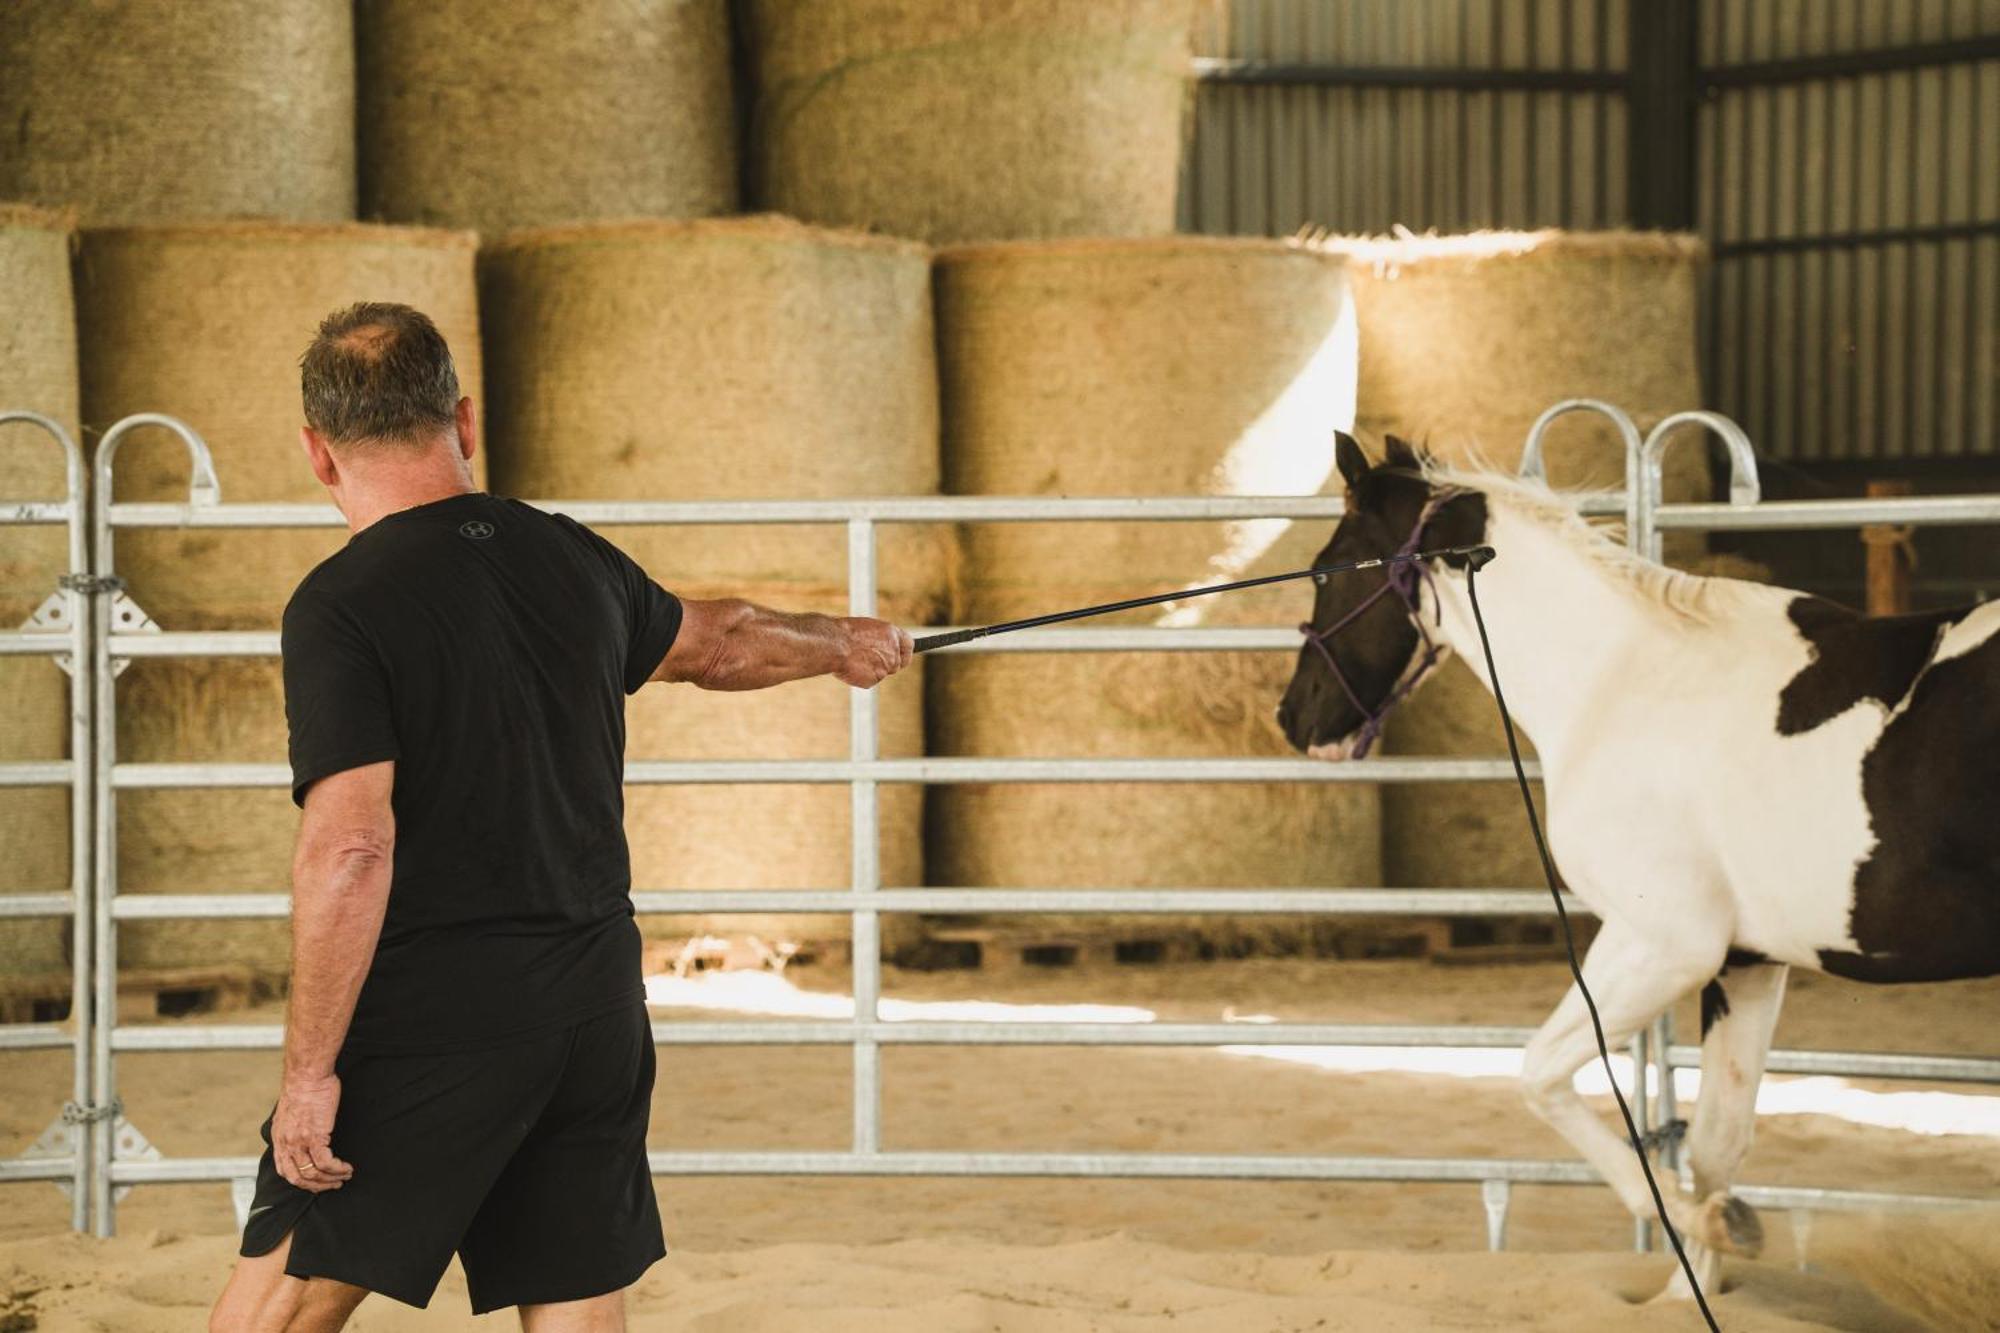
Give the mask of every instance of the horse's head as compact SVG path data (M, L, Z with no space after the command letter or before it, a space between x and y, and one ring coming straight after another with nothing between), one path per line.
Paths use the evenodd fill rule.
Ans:
M1429 568L1405 562L1379 570L1317 576L1313 618L1301 628L1308 638L1278 710L1278 721L1292 745L1319 758L1363 758L1376 740L1385 714L1427 678L1448 652L1435 632L1436 599ZM1426 476L1422 458L1403 441L1389 436L1384 464L1373 467L1351 436L1337 435L1337 461L1347 487L1345 513L1314 565L1340 564L1441 547L1475 545L1484 539L1487 508L1482 494L1443 487Z

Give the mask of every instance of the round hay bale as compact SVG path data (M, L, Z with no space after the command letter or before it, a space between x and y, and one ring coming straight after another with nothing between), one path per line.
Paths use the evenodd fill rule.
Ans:
M1285 242L1185 239L1020 243L945 251L937 271L947 490L957 493L1046 495L1315 494L1332 476L1333 431L1352 422L1355 354L1343 267L1339 259ZM1255 886L1378 883L1377 793L1364 786L1122 784L1078 789L1052 785L951 786L933 795L932 882L976 886ZM932 692L932 745L942 753L1031 756L1276 756L1290 753L1272 717L1294 656L1286 654L998 655L941 659ZM1274 523L1011 524L974 527L967 534L965 592L969 620L988 621L1308 564L1331 525ZM1311 600L1295 586L1144 610L1103 623L1295 625ZM1146 925L1205 933L1238 929L1212 919ZM1260 920L1257 932L1296 937L1306 923ZM1101 933L1125 928L1115 919L1087 918L1073 929Z
M1552 403L1568 397L1599 397L1629 412L1643 433L1665 415L1701 404L1696 342L1697 274L1704 250L1693 237L1653 233L1574 234L1550 231L1397 239L1349 238L1323 242L1350 262L1360 339L1359 427L1369 436L1400 435L1455 463L1514 471L1533 420ZM1515 790L1503 783L1390 787L1384 795L1385 863L1393 883L1420 887L1539 885L1543 877ZM1503 756L1506 748L1492 697L1462 663L1452 663L1396 713L1385 736L1391 752L1408 755ZM1623 485L1623 451L1611 425L1595 415L1570 414L1553 425L1543 447L1549 478L1557 488L1616 488ZM1670 500L1707 499L1708 469L1704 452L1684 442L1669 455L1666 491ZM1682 562L1700 552L1699 540L1673 542L1668 556Z
M535 0L362 0L356 9L362 208L367 217L489 231L610 217L694 217L735 211L738 174L726 0L591 0L555 7Z
M69 255L71 220L67 215L0 203L0 292L6 293L8 316L0 322L0 410L27 409L49 415L75 434L77 423L76 359ZM58 892L68 889L70 870L69 796L57 789L0 788L0 893ZM0 715L0 763L58 760L68 757L68 678L48 659L0 657L0 695L9 702ZM17 630L57 585L67 566L67 536L61 527L0 527L0 631ZM66 484L63 457L55 441L36 428L17 424L0 427L0 502L61 499ZM65 968L70 924L60 919L0 920L0 976Z
M1166 234L1174 230L1196 0L820 0L752 0L748 10L759 93L754 123L756 175L763 205L818 222L869 227L939 243L1057 236Z
M327 502L296 444L301 418L297 361L325 314L357 300L402 300L430 314L452 346L464 391L478 399L481 382L473 240L468 234L354 225L314 227L233 223L85 231L76 269L83 418L97 432L135 410L161 411L187 420L210 445L226 502ZM116 540L116 565L135 601L166 629L273 629L300 578L347 539L343 528L276 530L125 530ZM283 792L135 791L120 795L120 892L273 891L286 886L296 818ZM221 760L284 762L282 694L276 660L183 659L135 664L118 682L120 757L138 762ZM284 923L135 922L121 927L121 962L129 966L182 966L221 955L277 976L287 969ZM185 449L165 431L129 436L116 461L115 498L146 501L184 500L189 476Z
M79 208L89 224L123 224L242 215L335 222L355 216L354 51L349 0L87 0L15 0L0 10L0 125L0 195Z
M495 487L518 496L635 499L811 498L934 493L938 482L936 386L928 260L922 247L759 218L692 222L605 224L529 231L501 240L482 257L482 295L493 374ZM640 888L841 887L850 883L848 791L843 787L636 787L627 794L635 883ZM783 609L846 612L846 533L828 527L618 528L608 532L664 585L688 597L745 596ZM634 758L838 758L848 753L848 689L824 680L743 695L655 687L628 705L628 754ZM948 533L893 525L879 531L881 613L906 623L933 623L945 603L952 565ZM921 870L919 789L882 788L882 874L887 884L915 884ZM921 688L914 672L879 689L883 755L922 754ZM704 929L827 938L845 934L846 920L724 916L693 923ZM648 933L669 934L676 925L653 918Z

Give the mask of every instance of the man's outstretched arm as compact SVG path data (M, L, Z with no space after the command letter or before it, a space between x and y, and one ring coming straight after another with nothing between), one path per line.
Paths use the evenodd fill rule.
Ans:
M290 1183L311 1191L339 1188L354 1169L333 1155L329 1144L341 1089L334 1068L380 936L391 885L395 829L391 801L395 765L392 760L346 770L316 781L307 791L293 868L292 983L286 1022L283 1083L272 1125L273 1164Z
M679 632L652 680L689 683L712 690L753 690L820 675L833 675L853 687L869 688L911 664L914 643L908 633L895 626L876 619L777 612L739 599L684 600Z

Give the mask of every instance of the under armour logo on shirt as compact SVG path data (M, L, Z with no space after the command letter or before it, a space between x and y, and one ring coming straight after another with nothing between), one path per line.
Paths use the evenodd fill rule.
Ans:
M464 537L475 540L484 540L491 537L495 530L492 524L479 520L473 520L463 523L458 530L459 534Z

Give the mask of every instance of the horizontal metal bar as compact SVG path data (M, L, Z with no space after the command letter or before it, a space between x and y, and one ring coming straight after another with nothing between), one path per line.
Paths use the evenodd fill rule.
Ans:
M288 893L127 894L116 895L111 902L111 914L114 920L160 920L187 919L206 920L283 918L289 916L291 899Z
M643 524L843 524L856 518L885 522L1166 521L1236 520L1261 518L1332 519L1344 512L1339 496L1213 497L1052 497L914 496L816 500L630 501L553 500L528 502L539 508L603 527ZM332 506L301 504L226 504L207 506L161 503L120 503L109 507L112 526L193 528L344 527L344 520Z
M1443 1047L1522 1049L1534 1031L1527 1027L1367 1024L880 1022L861 1024L845 1021L653 1021L654 1041L667 1046L846 1046L861 1036L883 1045L986 1047L993 1046L1093 1047L1354 1046L1420 1049ZM1775 1049L1767 1065L1772 1072L1920 1081L2000 1083L1994 1062L1941 1056L1898 1056L1869 1053ZM125 1051L263 1050L282 1047L282 1025L130 1025L112 1030L112 1049ZM57 1026L0 1028L0 1033L33 1031L60 1037L24 1045L68 1045L72 1039ZM1696 1067L1697 1048L1673 1047L1672 1062L1677 1067Z
M68 786L75 780L75 768L69 761L49 761L45 762L17 762L0 764L0 787L35 787Z
M1753 1185L1731 1184L1730 1193L1753 1205L1769 1209L1819 1209L1837 1211L1953 1210L1992 1207L1991 1198L1908 1194L1879 1191Z
M123 1052L281 1049L283 1042L283 1026L278 1024L200 1024L196 1025L163 1025L117 1026L109 1032L112 1050Z
M1456 1046L1519 1049L1534 1031L1527 1028L1434 1025L1079 1023L889 1022L857 1023L840 1020L814 1021L657 1021L652 1025L656 1043L674 1046L792 1045L849 1045L860 1036L882 1044L968 1046L1088 1046L1175 1047L1352 1045L1390 1047ZM113 1049L123 1051L256 1050L282 1046L282 1025L130 1025L113 1030Z
M76 901L72 893L0 894L0 918L33 918L66 917L73 915L76 909Z
M259 1161L257 1157L177 1157L152 1160L114 1159L110 1166L112 1180L116 1183L188 1183L248 1179L256 1177Z
M1089 1153L1005 1153L887 1152L869 1155L828 1152L729 1153L656 1151L649 1155L655 1175L950 1176L1317 1180L1472 1182L1503 1178L1518 1183L1590 1183L1599 1178L1581 1162L1507 1159L1338 1157L1329 1156Z
M625 782L640 785L779 784L833 784L868 778L878 782L923 784L1124 782L1129 783L1421 783L1513 780L1513 771L1507 760L1383 758L1347 764L1298 759L1026 759L938 758L856 762L847 760L633 761L626 765ZM288 788L292 775L285 764L124 764L113 767L112 785L120 789L210 788ZM1541 777L1538 763L1525 765L1530 779Z
M0 1183L34 1181L69 1180L75 1175L76 1165L73 1158L48 1158L26 1159L0 1159Z
M71 520L71 509L67 501L30 502L7 502L0 505L0 526L65 525Z
M1454 91L1534 91L1580 93L1623 93L1631 84L1625 72L1611 70L1355 65L1285 62L1199 57L1193 61L1195 79L1205 83L1238 85Z
M1855 249L1904 244L1934 244L1963 240L1973 240L2000 236L2000 220L1843 232L1808 234L1713 242L1711 248L1715 259L1724 260L1745 256Z
M0 633L0 656L61 656L69 654L74 646L68 632L31 632L9 631Z
M896 1152L865 1154L842 1152L655 1152L650 1154L654 1175L958 1176L1294 1179L1465 1182L1504 1178L1519 1183L1590 1183L1598 1178L1580 1162L1496 1159L1120 1154ZM121 1184L223 1180L254 1176L258 1160L250 1156L113 1161L112 1180Z
M77 1038L73 1032L58 1024L41 1023L37 1024L0 1024L0 1050L24 1050L69 1048L76 1044Z
M639 915L845 913L859 910L923 914L1182 914L1255 915L1304 913L1369 916L1550 916L1556 910L1545 890L1347 888L1322 890L1281 888L1126 890L929 888L903 887L858 894L845 890L634 890L630 896ZM284 918L290 914L288 893L126 894L112 899L112 916L119 920ZM1592 909L1574 897L1564 900L1571 915L1591 916Z
M1302 642L1296 628L1276 626L1267 628L1244 627L1179 629L1144 627L1075 630L1047 629L977 641L941 651L952 652L1295 651ZM275 632L248 631L113 634L110 639L110 653L113 658L278 656L281 637ZM949 633L961 626L917 627L924 634ZM41 651L66 651L67 637L63 647Z
M1338 498L1171 498L1069 499L974 497L920 497L903 499L830 501L604 502L550 502L542 507L601 525L695 523L840 523L859 516L883 522L1156 521L1274 517L1333 518L1340 515ZM2000 495L1970 495L1868 500L1782 501L1740 506L1717 503L1664 505L1655 512L1662 529L1769 530L1848 527L1877 523L1958 525L2000 522ZM337 511L320 506L222 505L210 508L132 503L112 506L114 524L131 527L242 527L339 526ZM1612 515L1623 513L1623 500L1617 493L1595 492L1566 495L1583 514Z
M916 1021L877 1023L867 1030L881 1044L924 1045L1195 1047L1252 1046L1360 1046L1393 1048L1451 1046L1510 1049L1524 1048L1535 1029L1523 1027L1431 1025L1238 1023L1002 1023ZM709 1044L686 1041L676 1032L671 1044ZM669 1031L690 1025L665 1024Z
M184 632L113 633L109 638L109 654L115 658L192 657L224 656L235 657L279 656L281 649L281 637L277 631L204 631Z
M1472 1183L1503 1179L1518 1184L1594 1184L1600 1178L1582 1162L1506 1159L1119 1154L892 1152L866 1155L840 1152L708 1152L656 1151L649 1154L651 1173L662 1176L720 1176L1138 1178ZM1732 1192L1762 1207L1843 1210L1956 1209L1991 1205L1977 1198L1827 1189L1736 1185ZM120 1184L222 1181L254 1177L259 1161L248 1156L113 1161L110 1178Z
M1804 1050L1772 1050L1765 1065L1770 1072L1791 1074L1990 1084L2000 1085L2000 1059L1972 1057L1892 1053ZM1669 1048L1667 1060L1673 1067L1699 1069L1701 1053L1699 1046L1677 1045Z
M1663 505L1655 511L1656 526L1662 529L1725 531L1771 531L1829 529L1881 524L1906 524L1914 526L1964 526L2000 523L2000 496L1988 495L1910 497L1901 499L1768 501L1742 506L1720 503Z
M2000 59L2000 33L1880 48L1729 64L1704 68L1696 72L1699 83L1710 91L1725 91L1829 79L1881 74L1897 71Z
M1251 915L1301 913L1399 916L1554 915L1553 903L1545 890L1407 889L1373 888L1327 889L1248 888L1240 889L992 889L897 887L857 895L846 891L760 890L723 891L691 890L633 892L632 901L641 913L701 914L713 911L759 913L811 913L861 910L947 914L1184 914ZM1565 900L1571 914L1594 915L1589 907L1572 897Z

